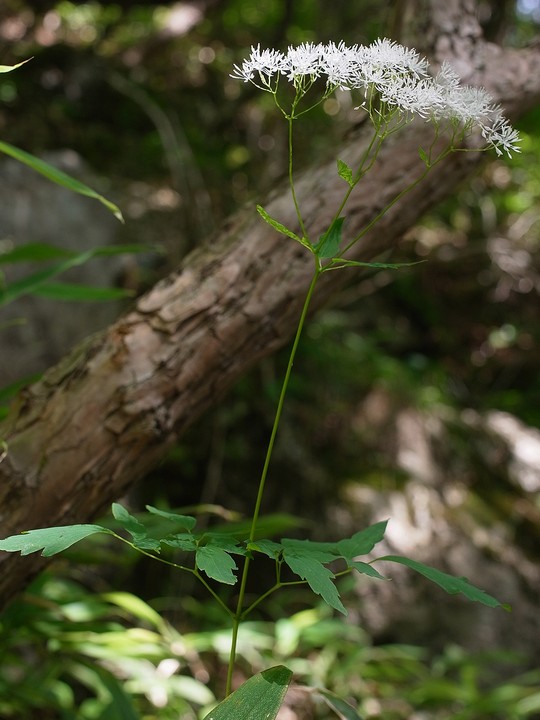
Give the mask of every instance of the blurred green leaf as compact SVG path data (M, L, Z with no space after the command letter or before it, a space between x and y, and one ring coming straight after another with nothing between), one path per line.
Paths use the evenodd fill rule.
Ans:
M31 168L53 182L70 190L77 193L97 200L110 210L121 222L124 222L122 214L120 210L117 206L83 183L75 179L40 159L22 150L0 140L0 151L10 156Z
M74 302L100 302L111 301L131 296L133 296L133 291L120 288L106 288L69 283L53 282L48 282L37 285L32 291L34 295L59 300Z
M362 720L362 718L350 704L334 693L328 690L317 688L316 692L322 697L330 708L343 720Z

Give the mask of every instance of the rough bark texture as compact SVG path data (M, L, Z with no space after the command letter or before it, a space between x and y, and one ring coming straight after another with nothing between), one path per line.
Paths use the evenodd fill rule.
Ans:
M179 269L138 301L134 309L105 332L88 340L23 394L0 430L10 449L0 465L0 533L2 537L28 528L88 521L159 461L181 432L223 394L237 378L258 360L286 343L293 332L312 271L312 258L297 244L279 236L262 222L252 206L242 209L205 248L193 252ZM540 50L503 49L483 42L475 17L475 3L465 0L439 1L414 3L428 51L436 63L448 57L468 82L484 84L514 119L540 101ZM432 171L430 179L411 191L405 200L395 205L355 249L353 258L369 260L392 251L405 231L415 224L423 213L451 193L480 163L479 154L457 153ZM421 124L393 137L384 147L368 183L354 193L347 210L347 231L352 237L422 172L417 149L427 129ZM298 197L314 237L326 228L342 196L344 183L336 176L335 160L306 172L298 178ZM41 558L4 554L0 555L0 603L6 604L46 562ZM269 213L290 227L296 226L288 190L282 187L263 203ZM354 167L365 145L368 128L362 124L339 151L339 156ZM346 280L348 271L323 275L314 303L320 306Z

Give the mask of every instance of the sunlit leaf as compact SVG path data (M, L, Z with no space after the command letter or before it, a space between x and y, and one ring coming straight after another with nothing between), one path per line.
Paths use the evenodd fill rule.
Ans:
M11 536L0 541L0 549L9 552L15 552L20 551L21 555L27 555L42 550L42 556L49 557L63 551L83 539L97 533L105 533L110 534L110 530L98 525L85 524L38 529L27 531L19 535Z
M29 58L25 60L14 65L0 65L0 73L7 73L12 71L20 67L28 62L34 58Z
M354 187L354 177L352 169L345 162L340 159L337 160L338 175L344 180L345 180L350 187Z
M292 676L292 672L284 666L277 666L257 674L246 682L211 711L203 720L274 720L282 704Z

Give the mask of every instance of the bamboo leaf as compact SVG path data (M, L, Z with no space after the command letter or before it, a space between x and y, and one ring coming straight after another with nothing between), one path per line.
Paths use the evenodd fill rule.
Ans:
M0 151L10 156L34 170L53 182L74 192L95 199L104 205L118 219L122 222L124 222L122 214L119 208L113 203L86 185L40 159L22 150L0 140Z

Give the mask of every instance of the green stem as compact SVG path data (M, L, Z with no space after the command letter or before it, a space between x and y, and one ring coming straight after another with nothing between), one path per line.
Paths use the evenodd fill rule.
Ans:
M253 513L248 543L254 542L269 467L280 421L291 374L300 339L317 281L322 271L319 261L318 261L305 299L289 358L277 406L272 429L261 474L257 496ZM232 683L232 677L235 661L239 627L244 614L243 608L250 563L250 556L245 556L236 610L233 621L231 644L226 685L226 695L230 695Z
M307 235L304 223L297 198L295 188L293 174L293 126L295 107L294 103L291 114L287 119L288 121L288 167L289 181L292 197L303 238L307 237Z

